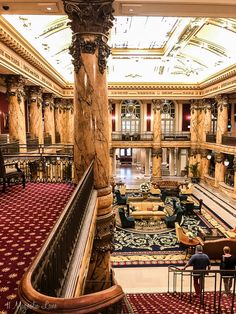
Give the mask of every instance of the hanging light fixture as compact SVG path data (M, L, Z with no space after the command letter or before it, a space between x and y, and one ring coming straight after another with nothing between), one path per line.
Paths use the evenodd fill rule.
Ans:
M228 167L230 162L229 161L227 158L224 160L224 164L227 168Z
M211 154L207 154L207 159L210 160L211 160L212 156Z

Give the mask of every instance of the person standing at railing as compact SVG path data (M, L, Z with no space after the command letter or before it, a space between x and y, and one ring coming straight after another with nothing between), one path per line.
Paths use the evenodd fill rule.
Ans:
M210 270L210 260L207 254L203 253L203 248L201 245L197 245L195 250L195 254L193 255L192 256L184 267L184 271L187 267L192 266L193 266L193 270L206 270L206 269ZM196 272L193 272L194 288L197 296L200 296L200 294L202 290L204 282L203 280L204 276L200 273Z
M231 270L235 270L236 264L236 257L231 255L230 252L230 247L226 246L223 249L223 254L221 260L220 269ZM230 295L233 281L233 274L228 272L222 272L222 278L224 283L225 293L228 295Z

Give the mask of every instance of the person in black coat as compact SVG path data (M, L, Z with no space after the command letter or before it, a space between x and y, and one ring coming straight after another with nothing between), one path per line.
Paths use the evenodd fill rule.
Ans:
M223 249L223 254L221 260L220 269L223 270L235 270L236 264L236 257L231 255L230 252L230 247L226 246ZM224 284L225 292L228 296L231 292L231 289L233 281L233 276L235 276L231 273L226 271L221 273L222 276Z

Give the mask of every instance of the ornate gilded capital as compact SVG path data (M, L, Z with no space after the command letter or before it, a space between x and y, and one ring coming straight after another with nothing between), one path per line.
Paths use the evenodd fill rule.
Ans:
M152 101L153 105L153 110L155 114L156 112L161 110L162 101L157 99L153 99Z
M200 149L200 153L202 158L207 158L207 157L210 153L210 151L206 149Z
M98 65L100 73L103 74L106 68L107 63L107 59L110 54L111 50L109 46L107 44L107 37L98 34L94 40L88 40L81 38L81 34L78 33L74 35L73 34L72 43L69 50L73 58L72 63L73 63L75 72L78 73L80 69L83 64L81 57L81 53L85 53L94 54L97 49L98 51Z
M152 153L152 157L158 157L156 158L161 157L162 157L162 148L152 148L151 155Z
M199 153L197 148L191 148L190 151L190 156L193 157L194 155L194 157Z
M62 103L62 98L54 98L54 108L56 109L60 109L60 107Z
M43 99L42 98L42 87L40 86L30 86L27 90L29 99L29 103L32 104L37 102L37 106L40 107L42 104Z
M220 111L222 111L225 106L227 109L228 105L228 99L227 95L219 95L217 96L216 96L217 106Z
M112 114L113 104L113 103L112 99L109 99L108 102L108 109L110 114Z
M5 78L5 80L7 88L7 92L8 96L17 96L17 100L19 104L25 96L25 92L24 90L26 79L21 75L7 75Z
M211 111L212 107L211 101L208 99L203 99L203 108L205 113L207 113L207 111Z
M72 44L70 48L70 52L73 58L73 61L75 72L78 72L82 65L81 53L87 53L94 54L97 49L98 51L98 64L100 73L103 74L106 68L106 60L110 53L110 48L107 43L109 32L113 25L114 16L113 15L114 10L112 7L113 0L103 1L105 0L63 0L65 12L67 13L70 20L71 20L70 25L73 33ZM83 37L89 35L95 35L95 39L86 39Z
M70 24L72 30L74 34L77 33L84 33L89 34L100 33L108 36L109 32L113 25L113 21L114 17L113 14L114 10L112 6L113 0L63 0L64 8L65 11L71 21Z
M51 111L54 105L54 98L52 93L44 93L43 96L43 104L46 108L48 105Z
M222 163L224 160L224 154L222 153L216 152L215 155L215 161L218 163Z
M98 217L97 219L96 230L96 234L94 240L94 247L96 251L102 252L113 251L114 249L113 239L115 228L115 214L111 212L106 215Z

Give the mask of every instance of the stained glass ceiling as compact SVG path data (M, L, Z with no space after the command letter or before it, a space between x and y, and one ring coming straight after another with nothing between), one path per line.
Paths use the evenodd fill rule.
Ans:
M109 44L112 48L112 53L108 60L108 82L182 82L195 83L205 79L210 75L226 67L236 63L236 19L183 18L167 17L128 17L120 16L115 18L113 27L109 37ZM69 82L73 82L73 68L68 50L72 36L66 16L36 15L31 16L5 15L4 17L56 70Z

